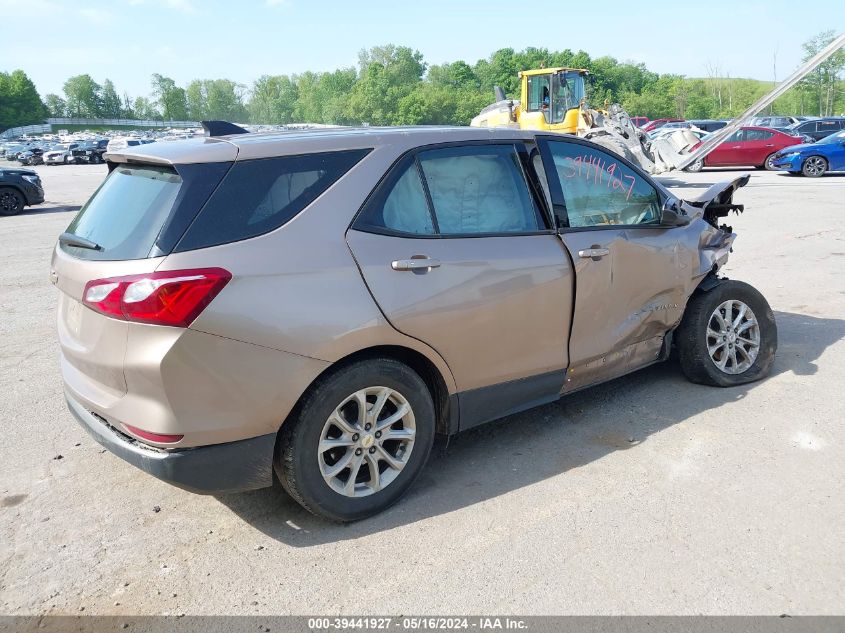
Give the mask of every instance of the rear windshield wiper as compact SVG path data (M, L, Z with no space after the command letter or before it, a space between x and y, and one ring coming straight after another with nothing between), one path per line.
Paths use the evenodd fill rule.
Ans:
M58 239L61 244L87 249L99 251L104 250L102 246L92 241L68 232L65 232L60 235Z

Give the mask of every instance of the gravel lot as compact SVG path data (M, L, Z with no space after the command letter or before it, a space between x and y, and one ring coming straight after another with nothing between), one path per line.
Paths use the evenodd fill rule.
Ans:
M402 503L378 517L348 526L327 525L304 512L278 488L217 498L192 495L157 481L102 450L73 420L63 401L54 328L56 292L48 280L48 260L56 238L107 172L103 166L40 167L48 202L17 217L0 218L0 452L0 614L16 614L235 614L487 613L542 614L843 614L845 493L845 175L813 180L757 171L737 198L748 210L731 222L739 236L726 274L758 286L776 311L781 344L772 377L760 383L727 390L687 384L674 361L663 364L440 444L417 486ZM706 171L662 178L683 193L740 173Z

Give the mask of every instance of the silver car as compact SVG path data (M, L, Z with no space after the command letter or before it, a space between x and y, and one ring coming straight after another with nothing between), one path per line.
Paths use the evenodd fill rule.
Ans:
M59 290L58 323L62 372L70 412L100 443L135 466L186 489L208 493L271 486L274 472L292 497L312 512L341 522L367 517L397 501L422 471L436 434L456 433L664 360L677 348L683 372L695 382L725 387L761 379L771 370L777 342L776 323L766 300L750 286L716 276L736 237L720 219L739 208L732 196L748 176L714 186L697 200L681 201L626 160L588 141L568 136L509 129L449 128L377 128L253 134L210 126L207 138L124 148L106 155L110 173L60 238L53 254L51 276Z

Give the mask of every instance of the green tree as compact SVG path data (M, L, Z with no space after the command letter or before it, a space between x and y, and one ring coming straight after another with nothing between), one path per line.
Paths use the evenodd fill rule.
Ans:
M835 113L839 94L837 87L839 77L845 68L845 51L840 49L823 62L801 82L801 88L808 96L813 95L817 103L809 111L820 116L829 116ZM831 29L820 33L802 44L805 54L803 60L807 61L833 41L837 33Z
M111 80L105 79L103 83L101 94L101 108L100 112L102 117L109 118L120 118L122 114L122 105L121 100L116 91L114 85Z
M158 104L163 118L167 120L184 120L188 119L186 93L184 89L177 86L174 80L156 73L152 75L152 82L153 94L156 98Z
M51 117L61 118L66 116L66 101L56 94L50 93L45 96L45 105L47 109L48 116Z
M390 125L398 120L398 104L401 99L411 93L420 81L426 68L421 52L405 47L397 47L390 44L362 51L359 55L359 78L352 90L348 103L347 116L350 120L377 125Z
M294 121L294 110L297 102L298 92L295 82L287 75L272 76L264 75L254 82L248 108L251 122L269 124L286 124Z
M90 75L82 74L70 78L64 83L63 88L66 99L68 117L96 118L100 116L101 100L101 86L94 81Z
M47 110L40 97L33 83L22 70L16 70L11 73L0 73L0 128L30 124L42 121L47 116Z
M147 98L138 96L134 101L132 107L132 111L135 118L143 120L159 120L162 118L160 113L156 108L154 103Z

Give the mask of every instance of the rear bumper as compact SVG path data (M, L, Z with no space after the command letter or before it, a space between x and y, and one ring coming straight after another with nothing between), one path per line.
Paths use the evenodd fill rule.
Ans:
M276 434L272 433L243 440L194 448L167 450L148 447L127 436L87 410L70 395L66 393L67 404L71 412L84 429L99 443L114 454L147 473L178 487L200 494L210 494L243 491L272 486L272 465Z

